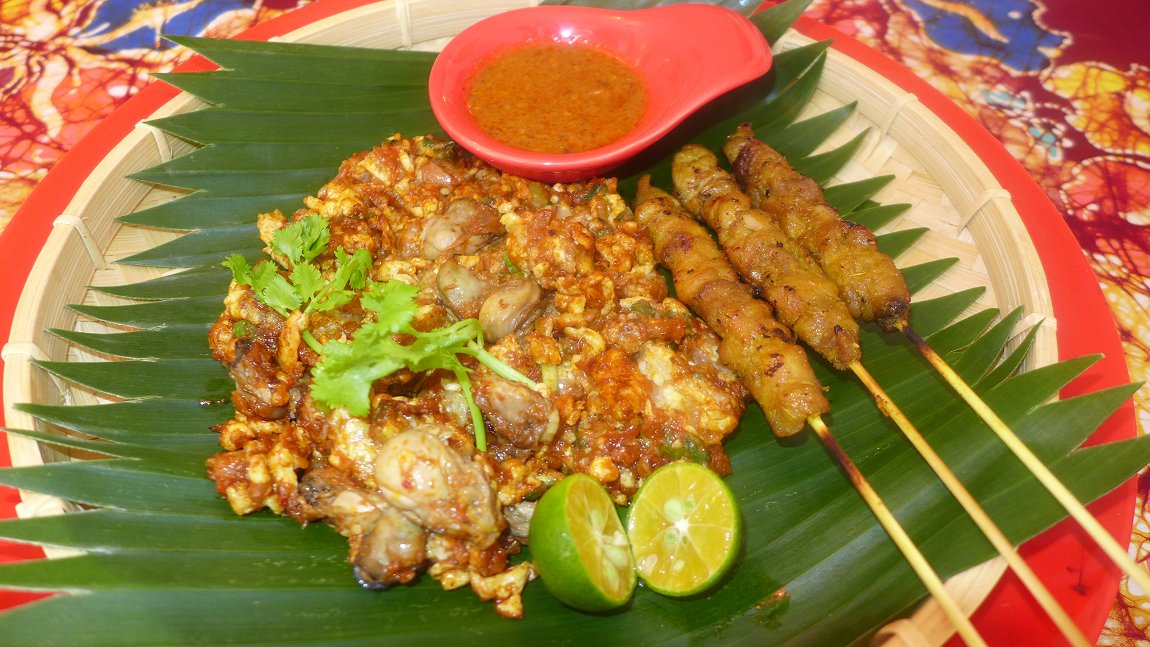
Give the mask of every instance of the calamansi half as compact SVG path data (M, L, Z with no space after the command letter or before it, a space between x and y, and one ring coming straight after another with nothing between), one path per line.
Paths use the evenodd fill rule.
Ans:
M636 585L636 573L626 534L614 505L604 488L592 477L582 474L571 474L548 490L538 501L530 525L529 545L534 565L546 588L564 604L583 611L602 612L623 606L631 597Z
M627 519L627 530L639 578L654 591L668 596L681 597L699 594L714 586L734 563L741 539L741 521L736 499L721 478L711 470L697 463L677 462L660 468L648 476L633 499Z

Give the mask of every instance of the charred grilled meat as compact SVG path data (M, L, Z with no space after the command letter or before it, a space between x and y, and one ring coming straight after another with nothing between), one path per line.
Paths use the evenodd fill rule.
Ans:
M755 298L750 288L742 282L712 238L670 195L650 185L646 176L641 182L635 206L635 215L652 233L659 262L672 271L676 294L700 315L723 338L719 348L720 358L734 369L760 405L774 433L779 436L790 436L802 430L807 419L828 412L829 405L801 347L795 344L787 327L774 319L769 305Z
M743 124L725 142L723 151L731 162L737 179L751 197L752 204L770 215L781 230L811 256L836 285L854 317L859 320L876 322L888 331L905 327L909 316L910 295L906 283L891 258L878 250L873 233L864 226L843 220L834 208L827 204L817 183L795 171L781 154L755 138L749 124Z
M733 177L719 167L717 157L703 146L688 145L673 156L672 171L676 194L688 210L708 224L716 233L724 251L741 276L761 290L764 297L773 306L780 321L793 328L796 335L840 370L860 359L858 326L833 283L825 277L805 250L797 247L766 213L752 207L750 198L741 190Z

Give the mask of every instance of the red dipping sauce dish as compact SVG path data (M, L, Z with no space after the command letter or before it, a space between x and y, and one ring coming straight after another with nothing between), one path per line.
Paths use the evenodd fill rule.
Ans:
M764 75L771 68L772 56L767 40L753 22L737 12L718 6L688 4L624 11L572 6L540 6L504 12L481 21L458 34L439 54L430 72L429 91L432 110L446 133L461 146L500 170L536 180L551 182L572 182L606 174L650 146L704 105L723 94ZM516 49L542 44L584 46L606 54L634 69L642 81L646 92L646 108L634 127L609 143L582 152L562 153L534 152L506 144L482 128L468 107L469 88L476 75L498 57Z

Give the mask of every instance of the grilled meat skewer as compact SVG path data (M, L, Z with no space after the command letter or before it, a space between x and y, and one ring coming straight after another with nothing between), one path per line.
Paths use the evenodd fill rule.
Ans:
M867 227L843 220L834 208L827 204L818 183L794 170L782 155L754 137L749 124L742 124L723 146L724 153L731 162L737 179L749 195L753 205L769 214L780 228L814 258L825 273L837 285L854 318L864 321L875 321L887 331L901 330L908 324L910 297L905 281L890 257L878 251L874 235Z
M647 176L640 183L633 213L652 233L657 260L672 272L677 296L709 324L722 340L719 347L720 359L735 371L761 406L773 432L782 438L802 431L808 419L829 411L829 404L802 348L795 344L787 327L776 320L767 304L755 298L750 288L739 280L738 275L705 229L693 220L669 194L651 185Z
M841 371L860 359L859 328L839 294L837 286L824 276L809 254L795 245L766 213L752 207L750 198L741 190L733 177L718 166L718 158L703 146L689 145L674 155L672 173L677 196L688 211L701 218L717 233L720 244L739 274L758 289L774 308L780 321L793 328L796 335Z
M762 369L771 353L761 350L768 344L781 343L778 334L786 329L772 320L769 306L753 296L749 288L739 281L736 273L707 231L668 194L650 186L649 177L640 180L634 213L652 234L657 260L672 272L677 295L703 317L721 337L720 355L744 381L761 405L776 434L783 435L772 417L780 391L778 385L760 378L776 375ZM928 589L936 598L969 645L985 645L976 630L955 602L936 573L879 496L834 438L821 416L830 408L820 391L808 391L814 398L808 401L805 420L841 466L884 528ZM818 386L800 347L793 344L784 344L796 354L787 357L786 364L796 377L804 376L814 388ZM789 413L794 420L796 431L803 427L802 410Z
M872 231L863 226L847 222L826 202L819 184L795 171L784 157L765 143L755 139L749 124L743 124L725 143L724 152L733 165L738 182L751 197L754 204L770 214L783 229L811 255L838 286L856 318L878 322L887 332L901 331L923 352L927 359L1048 488L1118 564L1133 577L1145 576L1145 570L1136 567L1106 533L1090 531L1097 525L1087 512L1030 452L949 366L913 332L909 324L909 289L890 257L878 251ZM965 487L859 363L850 366L890 415L1049 615L1071 644L1084 645L1089 642Z

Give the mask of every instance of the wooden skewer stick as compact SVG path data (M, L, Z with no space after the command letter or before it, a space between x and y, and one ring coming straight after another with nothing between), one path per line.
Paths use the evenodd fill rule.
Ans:
M1003 558L1070 643L1079 647L1088 647L1092 645L1013 546L1012 542L1007 538L943 460L872 376L859 362L850 364L851 369L873 396L880 411L891 418Z
M1127 553L1101 525L1074 495L998 416L949 364L909 327L904 325L901 330L959 395L982 419L1000 439L1047 489L1116 565L1126 573L1142 590L1150 591L1150 572L1136 564Z
M768 209L777 222L790 224L783 229L802 233L801 243L808 252L822 259L822 246L831 243L839 250L848 249L869 259L869 269L888 279L868 285L856 283L853 276L840 272L842 266L823 265L829 276L846 296L849 292L855 299L847 299L856 318L875 320L885 329L897 328L912 341L975 412L985 420L1004 442L1091 535L1102 549L1143 589L1150 591L1150 573L1138 567L1075 498L943 360L911 330L905 318L910 308L909 292L889 257L884 259L871 240L867 245L848 233L852 229L823 198L812 180L794 170L780 153L753 137L749 124L744 124L724 143L724 151L735 170L738 181L755 191L751 198L756 207ZM1059 608L1052 616L1069 639L1073 635L1082 636L1066 617L1066 626L1058 619L1066 614ZM934 462L914 438L922 438L915 432L907 435L932 466ZM1043 589L1030 588L1039 601L1050 595ZM1001 533L982 512L993 534L1001 538ZM946 467L947 478L936 467L936 471L945 483L954 476ZM807 200L806 211L795 208L795 203ZM887 413L896 410L887 397ZM952 493L962 502L962 497L951 487ZM982 527L976 512L971 517ZM996 546L998 541L987 535ZM974 503L967 492L965 498ZM1018 556L1011 546L1009 552Z
M920 579L954 624L961 637L971 646L986 646L985 642L950 594L941 579L927 561L913 541L851 459L837 442L820 416L809 418L808 423L832 455L839 463L849 479Z

